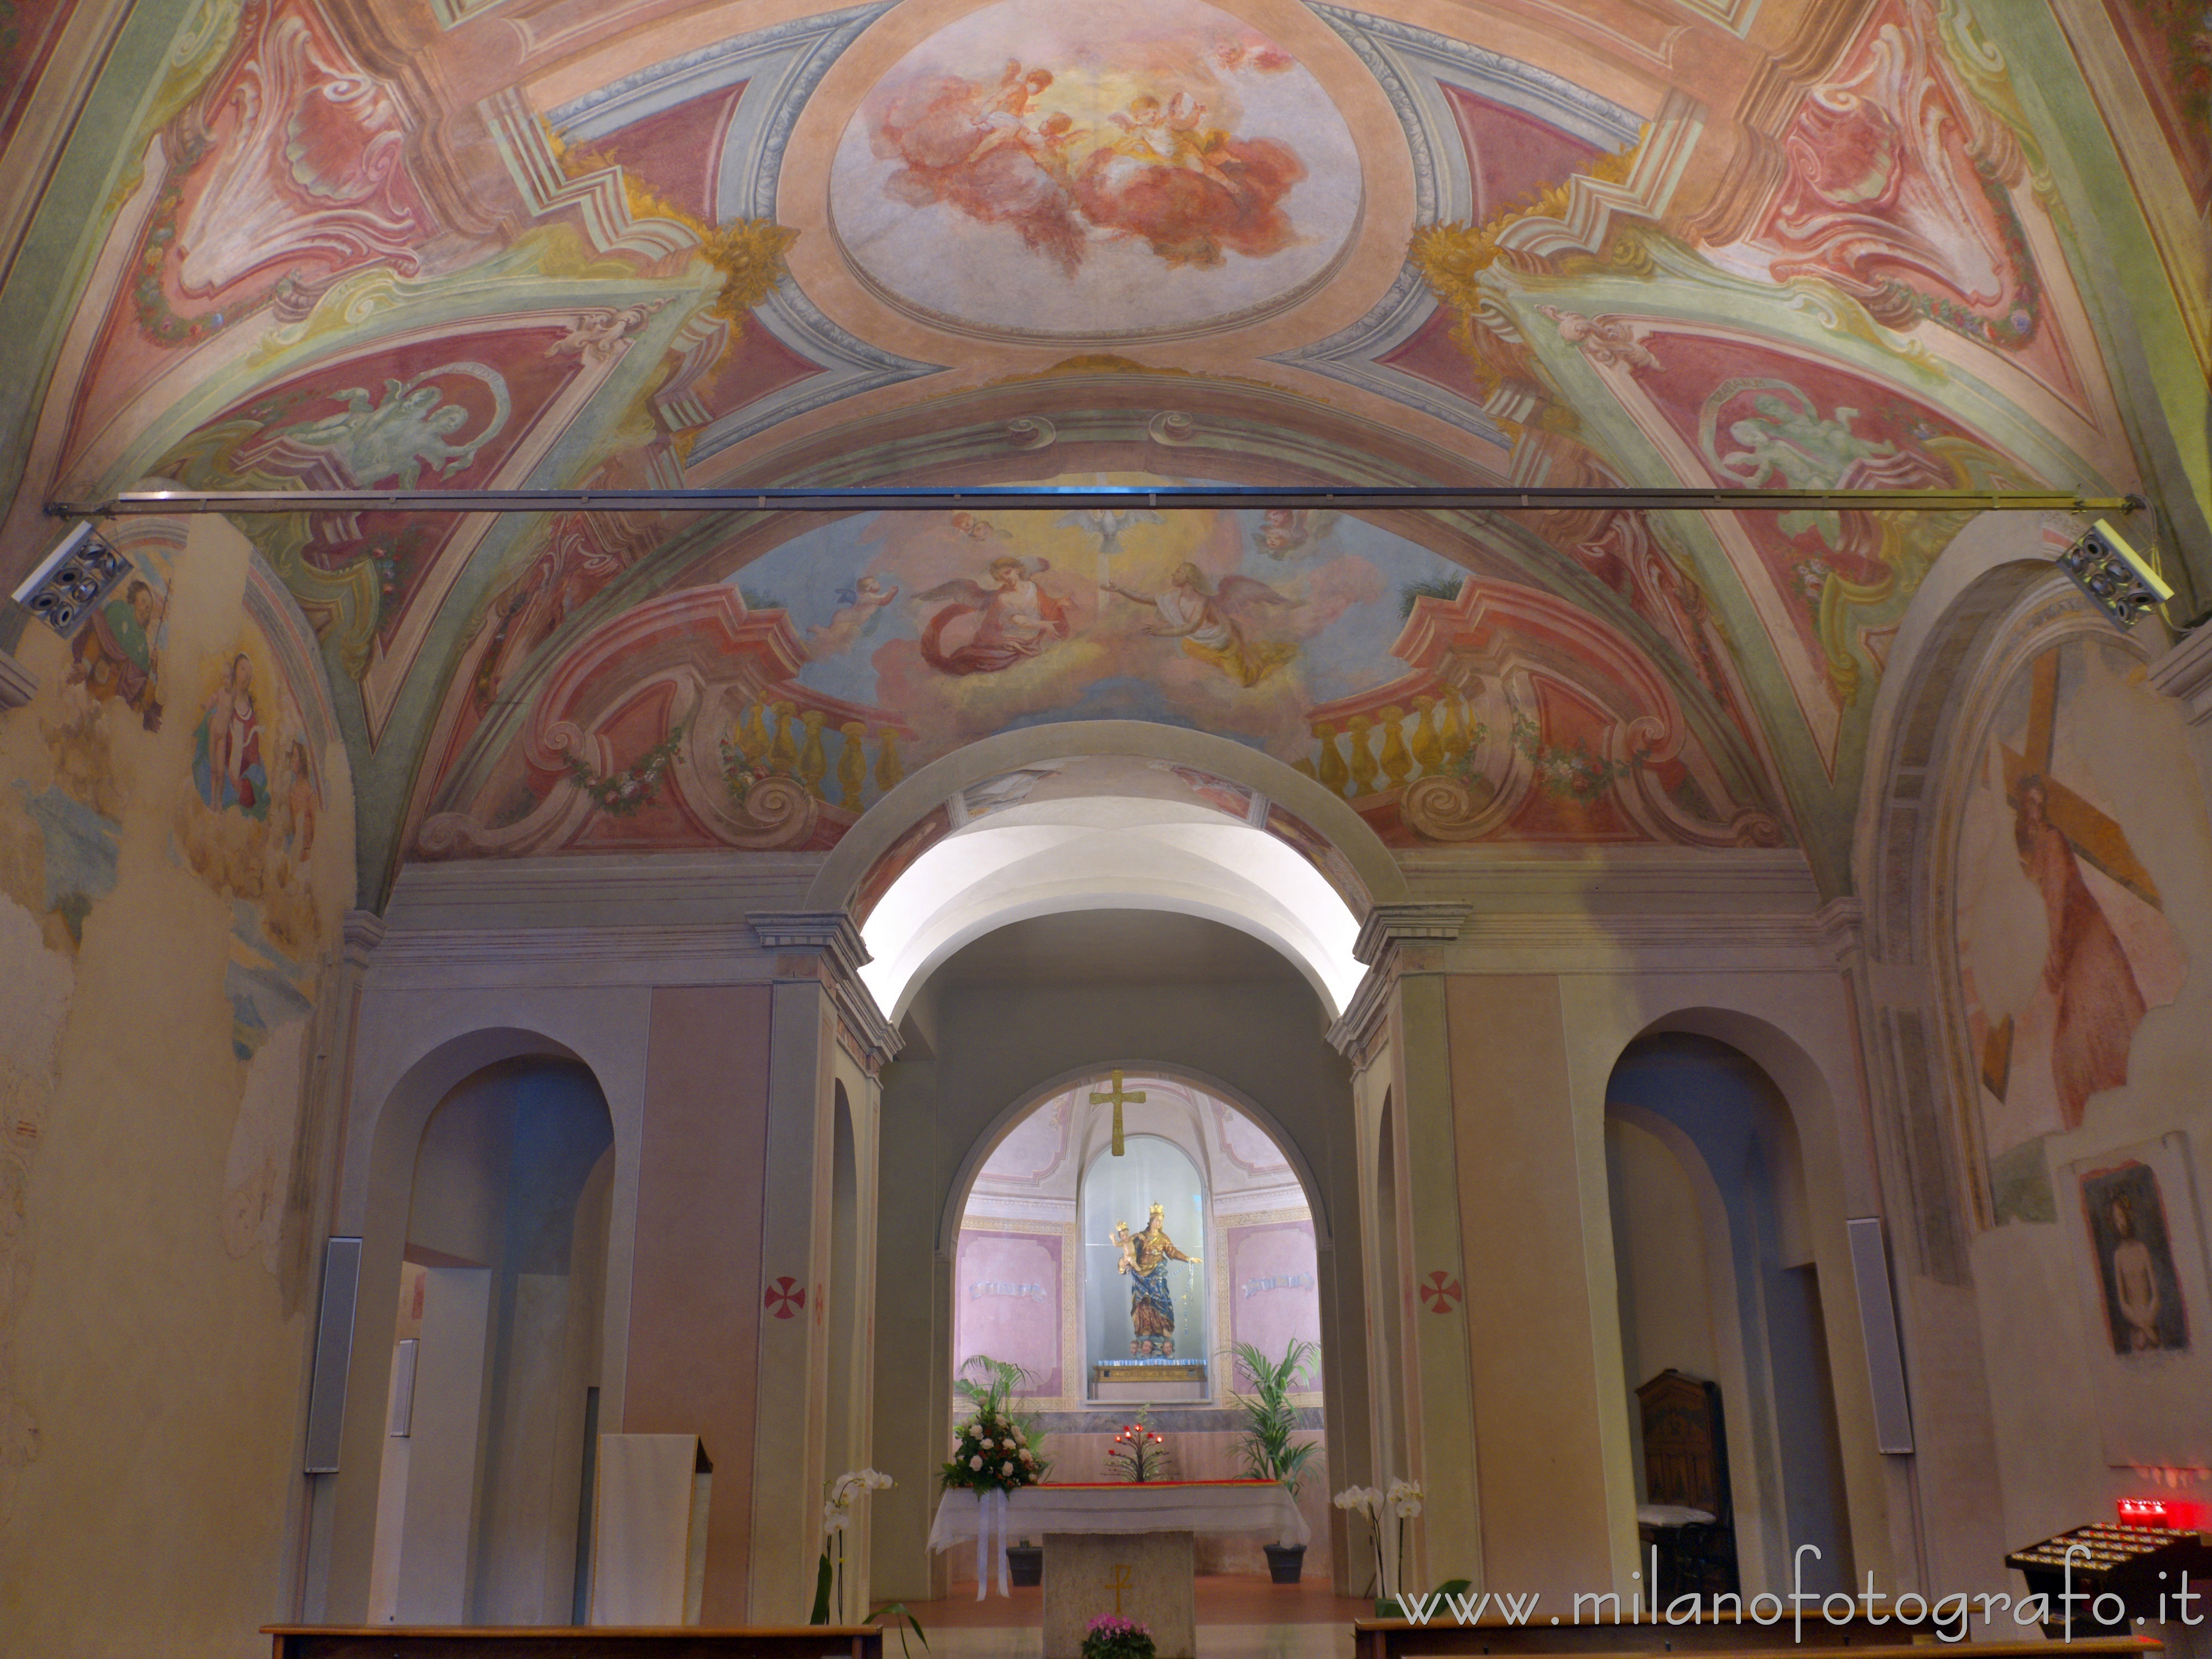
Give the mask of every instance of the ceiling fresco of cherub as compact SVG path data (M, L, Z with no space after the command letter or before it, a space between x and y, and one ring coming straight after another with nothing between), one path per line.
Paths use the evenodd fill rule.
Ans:
M799 0L215 0L130 9L21 0L0 35L0 171L49 183L0 205L0 324L17 343L0 449L15 487L0 558L26 568L52 539L39 508L164 477L198 489L383 489L1121 482L1717 484L1773 489L2183 485L2176 517L2201 527L2207 323L2201 215L2212 197L2212 50L2164 0L2064 9L1949 0L1513 0L1347 6L1313 0L888 0L821 9ZM1838 881L1869 715L1904 608L1966 520L1895 514L1397 514L1258 512L1208 514L512 516L298 514L240 521L319 637L355 769L367 890L404 860L616 846L826 847L904 773L990 733L1059 719L1140 718L1224 733L1308 773L1401 847L1521 841L1802 846L1824 882ZM90 88L76 145L52 118Z

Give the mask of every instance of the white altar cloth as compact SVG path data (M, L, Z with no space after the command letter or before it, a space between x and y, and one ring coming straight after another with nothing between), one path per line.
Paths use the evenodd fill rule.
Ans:
M1045 1533L1265 1533L1284 1546L1310 1544L1310 1528L1287 1488L1273 1480L1075 1484L1048 1484L1017 1489L1008 1495L1006 1526L1009 1539L1041 1540ZM980 1510L978 1494L963 1488L944 1492L930 1534L929 1548L940 1552L976 1540Z

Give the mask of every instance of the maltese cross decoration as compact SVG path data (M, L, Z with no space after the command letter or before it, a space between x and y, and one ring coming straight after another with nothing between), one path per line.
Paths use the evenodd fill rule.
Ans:
M805 1306L806 1294L805 1287L788 1276L782 1276L769 1286L764 1296L764 1304L778 1319L789 1319Z
M1462 1298L1462 1290L1457 1279L1449 1279L1443 1270L1434 1270L1418 1287L1419 1292L1432 1313L1445 1314Z

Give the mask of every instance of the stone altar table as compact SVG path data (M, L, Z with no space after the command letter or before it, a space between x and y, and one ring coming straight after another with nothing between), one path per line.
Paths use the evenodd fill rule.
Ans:
M1116 1613L1149 1626L1161 1659L1191 1659L1194 1653L1194 1539L1197 1533L1261 1533L1284 1545L1309 1544L1311 1532L1287 1489L1271 1480L1045 1485L1019 1489L1007 1496L1006 1540L1040 1539L1044 1546L1044 1659L1077 1659L1084 1632L1093 1618ZM930 1547L939 1552L977 1541L985 1522L983 1506L970 1491L945 1492L931 1533Z

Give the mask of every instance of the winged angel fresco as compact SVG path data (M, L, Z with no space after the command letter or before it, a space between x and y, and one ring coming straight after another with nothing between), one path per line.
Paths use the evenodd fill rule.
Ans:
M1186 654L1218 668L1249 689L1296 658L1297 648L1293 641L1261 638L1280 617L1280 613L1303 605L1256 579L1231 574L1211 585L1195 563L1184 562L1172 572L1168 586L1151 595L1106 581L1101 590L1153 608L1158 618L1146 631L1157 637L1180 639Z
M963 577L942 583L915 595L921 603L946 603L925 625L918 645L924 660L940 672L957 675L1000 672L1041 654L1051 645L1069 637L1072 629L1068 603L1042 587L1036 578L1050 568L1048 561L1007 555L993 561L988 570L994 584L990 589ZM957 644L946 645L949 629L965 635Z

